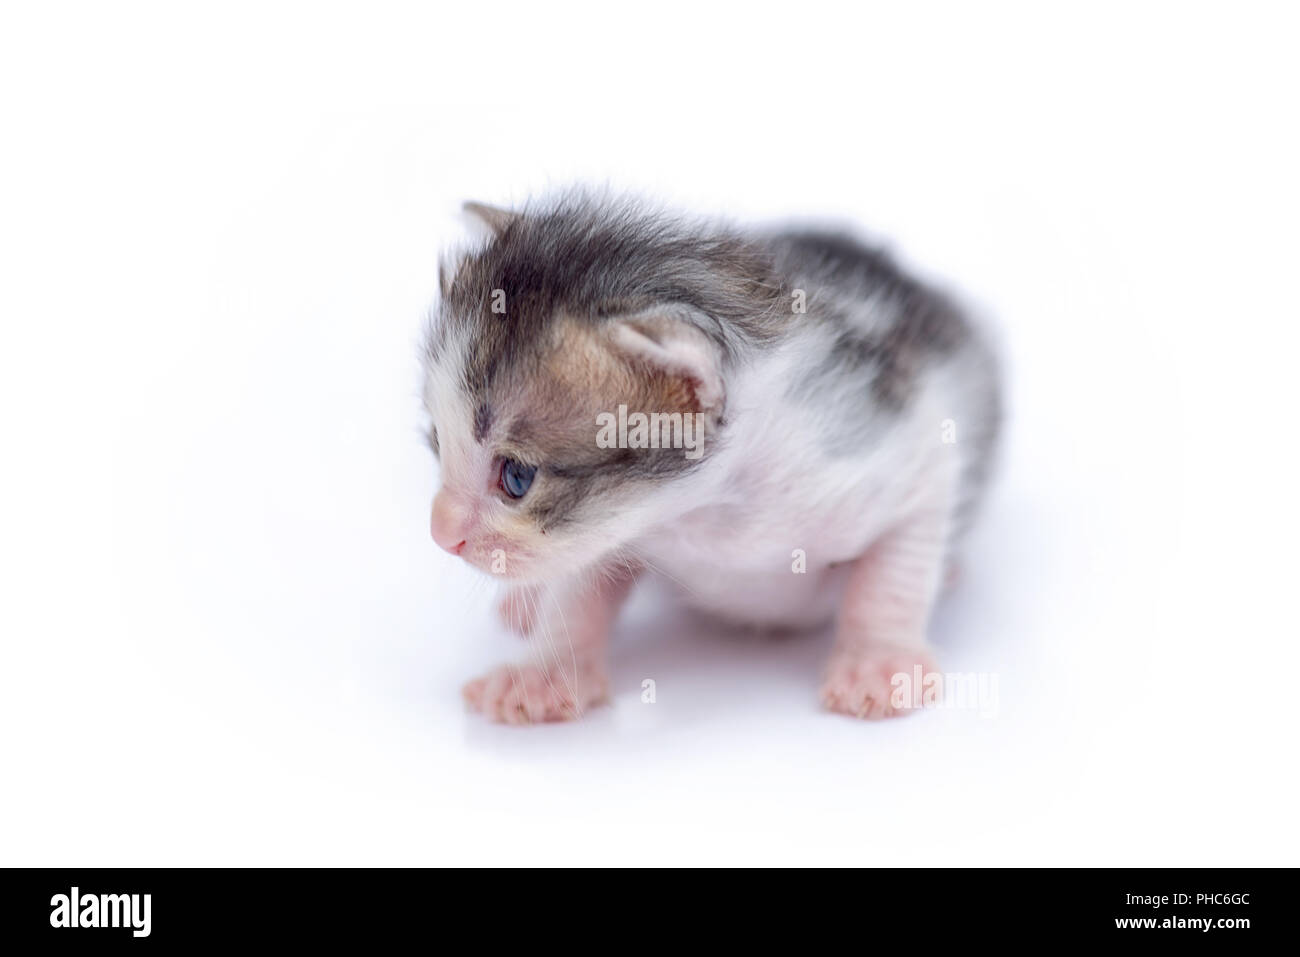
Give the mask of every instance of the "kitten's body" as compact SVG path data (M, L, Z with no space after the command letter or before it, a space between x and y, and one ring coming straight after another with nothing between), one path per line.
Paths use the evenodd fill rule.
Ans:
M888 676L930 661L924 643L926 622L947 562L982 490L999 418L996 368L988 348L956 306L873 251L832 233L742 233L644 214L635 207L568 196L554 204L497 219L495 239L457 265L430 340L429 405L439 435L454 432L461 489L435 510L435 538L458 554L471 546L471 529L492 552L520 555L512 619L543 633L538 662L496 673L466 687L470 703L501 721L567 717L603 696L603 643L633 570L659 574L679 587L688 603L731 620L778 627L811 627L837 616L839 639L822 694L830 707L863 716L890 715ZM678 450L594 451L592 414L625 402L649 411L695 410L706 416L705 455L691 463ZM535 464L540 485L517 500L479 488L505 455ZM483 307L496 289L519 311L495 316Z

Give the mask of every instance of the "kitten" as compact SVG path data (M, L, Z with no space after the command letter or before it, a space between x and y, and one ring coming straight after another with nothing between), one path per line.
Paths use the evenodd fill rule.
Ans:
M515 629L538 636L534 661L500 668L464 687L468 704L493 720L522 723L573 718L606 697L605 647L620 605L637 575L663 575L694 606L735 621L804 629L835 620L836 638L820 694L828 708L867 719L893 715L891 676L933 667L925 632L951 553L982 492L998 433L1000 398L994 353L962 311L944 295L902 272L887 256L837 232L744 230L651 211L636 203L571 192L514 212L468 203L492 235L443 269L427 340L425 397L442 483L432 506L432 535L442 548L510 585L500 611Z

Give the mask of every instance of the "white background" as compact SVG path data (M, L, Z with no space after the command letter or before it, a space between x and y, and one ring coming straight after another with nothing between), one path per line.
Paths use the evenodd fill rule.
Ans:
M1296 497L1297 29L1281 5L947 6L773 5L424 5L7 5L0 19L0 411L3 423L0 510L0 863L36 865L565 863L1206 864L1296 864ZM420 434L417 346L440 247L461 238L460 200L508 201L575 180L636 189L684 207L756 219L827 214L859 223L919 270L954 284L1000 323L1008 357L1011 421L1000 481L935 633L945 669L998 674L998 714L946 711L869 725L819 712L815 689L827 638L755 641L685 619L643 594L618 629L612 665L614 703L578 725L501 729L462 711L459 683L523 649L494 622L489 584L434 548L426 530L434 467ZM639 702L644 677L657 680L657 703Z

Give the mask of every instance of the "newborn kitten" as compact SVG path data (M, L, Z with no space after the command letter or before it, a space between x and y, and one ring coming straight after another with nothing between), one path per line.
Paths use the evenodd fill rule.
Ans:
M969 321L948 298L899 270L884 254L833 232L741 230L647 211L636 204L573 193L514 212L468 204L492 232L489 240L445 268L427 340L425 397L442 483L432 506L432 535L441 548L510 583L501 611L511 626L536 638L531 662L499 668L464 687L467 703L493 720L519 723L573 718L607 697L606 643L618 610L636 575L662 575L694 606L735 621L804 629L835 619L836 639L820 694L827 708L864 718L892 716L891 676L934 667L926 642L927 623L953 549L981 493L998 430L999 394L995 357Z

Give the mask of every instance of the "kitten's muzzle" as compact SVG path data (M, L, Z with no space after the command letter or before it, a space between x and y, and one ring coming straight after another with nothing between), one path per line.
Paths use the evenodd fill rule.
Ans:
M454 555L459 556L467 544L466 534L469 521L469 510L458 500L443 489L434 498L431 521L431 533L435 542L445 550Z

